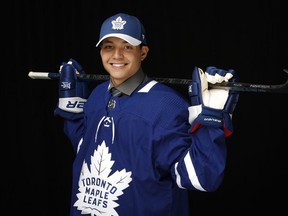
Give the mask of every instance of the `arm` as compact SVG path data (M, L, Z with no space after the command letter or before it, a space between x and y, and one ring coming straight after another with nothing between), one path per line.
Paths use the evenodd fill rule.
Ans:
M226 143L226 137L230 136L233 132L232 121L232 114L237 104L239 93L222 89L208 89L208 82L215 83L233 81L233 83L236 79L234 70L225 71L214 67L208 67L205 73L201 69L195 68L192 75L192 82L189 88L189 94L191 97L191 105L189 108L189 123L192 125L189 131L191 134L191 145L188 150L178 161L174 166L173 174L178 186L181 188L194 189L202 191L215 191L220 185L223 180L226 163L227 154Z

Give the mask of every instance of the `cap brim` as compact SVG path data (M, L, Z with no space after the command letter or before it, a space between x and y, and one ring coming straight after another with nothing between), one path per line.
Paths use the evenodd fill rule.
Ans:
M115 37L120 38L126 41L130 44L134 46L137 46L141 44L142 43L141 41L134 38L130 36L125 34L113 33L112 34L108 34L104 36L100 39L96 45L97 48L101 42L105 39L109 37Z

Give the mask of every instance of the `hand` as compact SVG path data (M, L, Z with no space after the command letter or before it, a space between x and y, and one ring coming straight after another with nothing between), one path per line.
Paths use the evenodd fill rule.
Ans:
M208 89L208 83L232 82L236 81L235 71L231 69L227 71L213 67L208 67L204 73L200 68L195 67L195 68L192 74L192 81L189 87L189 95L191 98L191 105L189 108L189 123L191 124L192 132L196 131L196 130L201 124L210 126L219 127L223 127L226 137L232 134L233 130L232 121L232 115L236 106L240 93L226 89Z
M60 75L59 82L59 99L58 106L55 111L55 114L61 116L66 115L61 111L65 111L71 113L83 113L83 107L87 100L88 94L88 87L85 81L78 80L76 74L83 74L85 73L83 69L78 62L71 58L67 63L62 63L59 71Z

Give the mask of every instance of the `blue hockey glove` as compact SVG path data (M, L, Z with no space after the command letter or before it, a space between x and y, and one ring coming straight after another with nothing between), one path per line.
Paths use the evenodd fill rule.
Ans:
M239 92L234 91L225 89L208 89L208 83L212 83L212 84L224 82L236 82L236 72L231 69L227 71L213 67L207 67L206 72L204 72L199 68L195 67L195 68L192 74L192 80L189 86L189 95L191 98L191 105L189 108L189 122L191 125L191 133L195 132L200 125L206 125L214 127L223 127L226 137L230 136L233 132L232 115L237 104L239 96Z
M58 106L55 111L55 115L59 115L65 118L71 118L74 114L78 114L83 112L83 106L87 100L88 94L88 89L87 84L83 81L79 80L76 75L79 74L84 74L85 72L79 63L73 59L70 59L67 63L63 63L60 67L59 90L59 99Z

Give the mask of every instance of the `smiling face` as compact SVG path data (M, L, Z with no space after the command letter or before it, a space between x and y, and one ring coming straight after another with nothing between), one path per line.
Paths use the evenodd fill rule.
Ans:
M141 62L145 59L149 50L148 46L133 46L124 40L116 37L110 37L102 41L100 53L102 59L102 63L105 69L110 75L112 83L117 87L118 86L137 72L141 66Z

